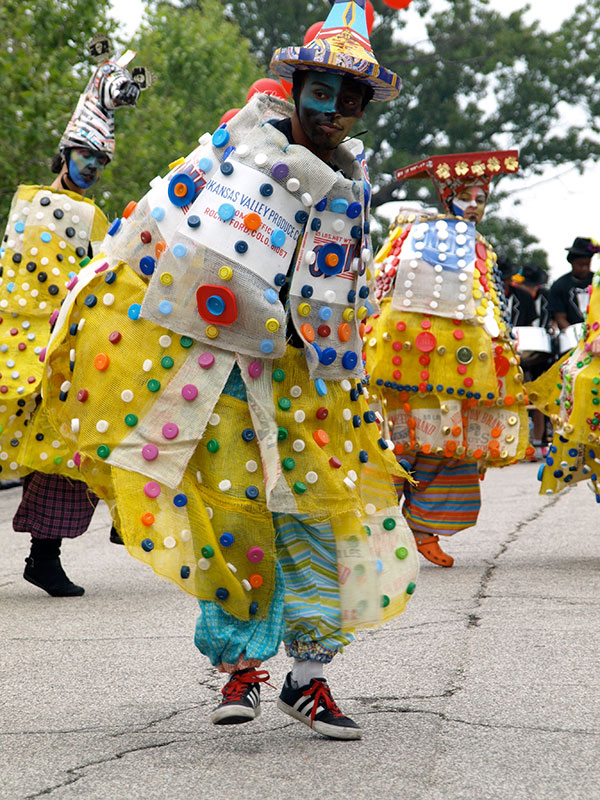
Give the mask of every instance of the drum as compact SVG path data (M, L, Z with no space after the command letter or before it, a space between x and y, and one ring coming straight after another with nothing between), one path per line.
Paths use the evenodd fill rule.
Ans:
M576 323L578 324L573 324L561 331L558 337L558 343L559 353L561 356L568 351L575 348L577 345L581 336L583 327L583 323Z
M513 328L516 337L516 348L520 356L522 367L526 369L539 364L545 364L548 360L552 352L552 339L548 333L544 328L529 326L517 326Z

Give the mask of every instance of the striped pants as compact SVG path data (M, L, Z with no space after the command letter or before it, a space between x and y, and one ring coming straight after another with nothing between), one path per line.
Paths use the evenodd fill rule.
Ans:
M476 524L481 504L480 486L477 462L469 460L454 460L420 452L416 454L402 455L402 461L409 463L412 476L417 482L416 487L404 481L396 485L398 496L404 498L403 514L413 533L420 534L449 536Z
M318 523L303 517L294 517L284 514L273 514L278 562L276 572L276 585L267 619L243 621L228 614L215 602L199 601L201 612L196 625L195 644L221 672L230 672L247 667L255 667L276 654L282 640L288 655L300 660L331 661L335 654L354 639L352 633L342 632L335 537L329 523Z

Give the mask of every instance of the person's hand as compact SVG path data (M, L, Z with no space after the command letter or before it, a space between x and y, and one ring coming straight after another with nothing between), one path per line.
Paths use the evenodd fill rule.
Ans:
M600 356L600 334L590 344L589 352L596 356Z

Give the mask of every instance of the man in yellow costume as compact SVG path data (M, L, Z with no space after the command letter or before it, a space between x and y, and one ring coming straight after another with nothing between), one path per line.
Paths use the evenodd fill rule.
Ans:
M439 546L439 536L449 536L476 523L480 507L480 474L486 467L506 465L523 457L527 446L527 419L522 374L514 347L496 255L475 229L483 217L492 178L519 169L516 150L435 156L396 172L397 180L431 177L446 213L401 214L392 226L387 242L376 257L379 267L377 282L382 314L369 320L365 330L366 365L376 403L380 404L386 433L391 436L399 462L411 471L417 485L404 481L398 488L404 499L403 512L422 555L437 566L451 567L454 559Z
M323 735L339 739L360 739L360 725L339 711L322 670L353 637L354 628L376 626L402 612L415 587L418 561L414 541L398 509L392 476L398 465L366 401L359 324L370 312L372 254L369 231L369 186L362 144L347 137L369 100L390 100L398 94L399 78L376 63L368 38L363 0L336 2L318 37L308 45L277 50L270 68L292 84L296 106L259 94L225 126L201 137L197 149L174 162L107 238L104 254L87 266L64 303L48 351L44 396L54 425L76 442L81 474L108 503L129 552L200 599L201 613L196 626L196 645L228 679L211 721L221 726L249 722L260 714L260 687L270 676L260 665L275 654L283 640L292 665L279 698L279 709Z
M90 42L90 53L100 62L81 97L63 135L51 167L56 176L51 185L20 186L13 199L0 254L1 271L0 286L0 370L0 462L3 479L25 473L23 498L12 524L15 530L31 533L31 549L27 559L23 578L54 596L78 596L85 590L68 579L60 560L61 538L73 538L87 531L97 500L76 472L61 443L36 412L46 346L50 333L50 324L77 273L93 256L92 243L97 243L106 235L107 221L102 211L83 195L95 184L114 153L114 109L121 106L134 106L148 74L139 67L134 78L124 67L135 54L128 52L118 61L111 60L109 41L99 35ZM34 413L35 425L30 424Z

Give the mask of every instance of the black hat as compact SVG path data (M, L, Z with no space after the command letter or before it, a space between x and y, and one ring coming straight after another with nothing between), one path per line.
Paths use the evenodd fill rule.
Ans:
M570 248L564 248L568 251L567 256L567 260L571 260L573 258L591 257L596 253L600 252L600 245L593 239L581 237L576 237Z
M548 278L547 274L542 268L531 265L526 265L520 270L520 274L522 277L522 284L526 286L542 286L546 284Z
M497 265L504 280L508 280L518 271L515 266L511 263L510 259L502 256L498 256Z

